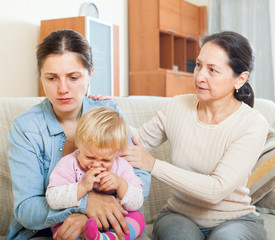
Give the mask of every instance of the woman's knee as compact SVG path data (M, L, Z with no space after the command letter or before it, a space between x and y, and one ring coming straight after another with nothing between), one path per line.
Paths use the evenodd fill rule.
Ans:
M153 231L153 238L157 240L176 240L180 239L187 240L192 240L196 239L200 240L204 240L204 236L201 232L198 226L191 220L179 214L174 213L166 210L163 210L155 221Z
M208 237L207 240L248 240L246 239L253 240L266 240L266 231L265 231L263 223L260 221L258 221L257 216L249 216L249 215L236 219L230 220L220 225L213 229L211 233Z

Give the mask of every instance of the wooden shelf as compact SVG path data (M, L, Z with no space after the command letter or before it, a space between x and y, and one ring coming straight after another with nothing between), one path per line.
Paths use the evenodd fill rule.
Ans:
M143 0L129 0L129 41L130 95L146 95L169 96L194 92L192 80L192 73L199 50L198 40L200 35L206 31L207 16L206 13L206 7L199 7L183 0L157 0L153 1Z
M159 39L160 45L159 43L160 49L160 68L171 69L173 68L173 58L174 54L172 50L173 48L173 36L170 34L160 32L160 41Z

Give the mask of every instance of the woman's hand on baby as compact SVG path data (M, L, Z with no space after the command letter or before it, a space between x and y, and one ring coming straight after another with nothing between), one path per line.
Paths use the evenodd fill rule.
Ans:
M154 165L156 160L142 145L137 139L137 138L133 136L132 139L132 140L135 145L128 145L127 149L123 152L120 155L120 156L125 158L133 167L138 168L145 171L150 172L152 171Z
M56 240L74 239L81 238L84 236L84 227L87 220L88 219L86 215L79 213L73 213L66 218L62 225L58 228L57 232L53 235L53 239Z
M107 95L102 95L99 94L95 95L89 95L88 98L92 98L92 99L101 101L106 100L111 100L115 102L116 104L117 102L117 100L113 98L112 97Z
M129 228L123 215L129 214L117 201L114 196L100 193L90 192L88 195L88 199L87 203L86 212L87 216L96 220L98 229L106 231L109 230L111 224L119 239L125 239L123 231L127 234L129 233Z

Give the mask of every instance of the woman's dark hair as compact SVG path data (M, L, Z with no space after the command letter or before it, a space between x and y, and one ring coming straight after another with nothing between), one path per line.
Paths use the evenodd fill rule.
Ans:
M225 31L223 32L217 33L207 36L201 38L201 46L208 42L210 42L219 46L224 49L227 54L229 58L229 65L234 72L235 76L239 76L242 72L248 71L250 74L254 66L254 55L253 50L248 40L242 35L235 32L229 31ZM254 103L254 92L251 86L247 80L246 82L241 88L234 92L234 96L237 100L242 101L252 107L253 107Z
M36 54L37 58L37 65L40 76L41 72L41 69L45 59L51 54L58 54L62 55L66 52L72 52L77 53L80 59L90 74L91 70L93 67L92 55L92 51L90 46L87 40L79 33L75 31L71 30L58 30L51 33L46 37L44 38L42 42L38 45Z

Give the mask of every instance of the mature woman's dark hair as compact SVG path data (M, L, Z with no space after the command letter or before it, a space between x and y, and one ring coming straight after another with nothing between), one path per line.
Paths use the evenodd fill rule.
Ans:
M91 48L85 37L84 37L79 33L75 31L71 30L58 30L51 33L46 37L44 38L42 42L38 45L36 54L37 58L37 65L40 76L41 70L44 60L51 54L58 54L62 55L66 52L72 52L77 53L84 66L90 74L92 67L93 69L92 52Z
M224 49L227 54L229 58L229 65L234 72L235 76L239 76L242 73L246 71L250 73L254 66L254 55L253 50L248 40L242 35L235 32L229 31L225 31L223 32L217 33L207 36L201 38L201 46L208 42L211 42L219 46ZM234 92L234 96L237 100L242 101L252 107L253 107L254 103L254 92L251 86L247 80L246 82L241 88Z

